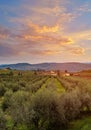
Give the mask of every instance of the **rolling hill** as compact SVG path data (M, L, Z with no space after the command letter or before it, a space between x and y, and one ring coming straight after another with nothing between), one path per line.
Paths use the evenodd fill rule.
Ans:
M71 72L82 71L83 70L87 70L91 69L91 63L87 64L89 63L85 63L73 62L69 62L65 63L42 63L36 64L22 63L12 64L4 65L0 65L0 69L8 68L8 67L12 69L21 70L39 70L37 69L46 70L63 70L61 71L67 70Z

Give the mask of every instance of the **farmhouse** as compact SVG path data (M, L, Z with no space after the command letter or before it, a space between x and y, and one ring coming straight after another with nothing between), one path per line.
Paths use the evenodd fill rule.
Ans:
M70 73L64 73L63 76L67 76L67 77L71 75Z
M50 71L38 71L38 74L42 75L46 75L57 76L57 72L52 70Z
M54 71L50 71L50 75L55 76L57 76L57 73Z

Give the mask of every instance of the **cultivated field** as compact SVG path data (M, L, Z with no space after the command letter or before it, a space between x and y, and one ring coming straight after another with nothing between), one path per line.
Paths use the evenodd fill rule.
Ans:
M0 130L91 130L91 81L86 78L83 78L85 74L90 75L91 74L88 70L88 72L82 72L81 71L80 76L69 76L55 75L57 76L49 75L44 75L34 71L22 71L3 69L5 70L0 70Z

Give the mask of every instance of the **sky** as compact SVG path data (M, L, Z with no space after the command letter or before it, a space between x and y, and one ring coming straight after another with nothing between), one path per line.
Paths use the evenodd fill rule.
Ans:
M0 0L0 64L20 63L24 62L31 63L54 62L91 62L91 0Z

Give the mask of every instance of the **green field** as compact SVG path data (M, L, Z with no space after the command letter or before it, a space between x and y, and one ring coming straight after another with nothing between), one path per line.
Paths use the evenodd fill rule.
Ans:
M82 78L69 76L70 77L56 76L39 74L38 72L32 71L27 71L7 70L0 70L0 130L91 130L91 81Z

